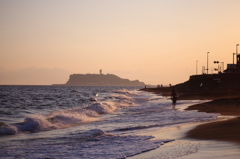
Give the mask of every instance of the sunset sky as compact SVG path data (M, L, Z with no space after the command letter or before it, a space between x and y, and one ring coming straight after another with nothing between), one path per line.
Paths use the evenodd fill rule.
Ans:
M127 78L131 80L139 80L148 84L175 84L187 81L190 75L196 74L196 64L198 64L198 73L202 73L202 66L207 66L207 52L209 52L209 73L212 73L212 69L218 66L212 62L217 61L224 62L224 69L228 63L232 63L233 59L233 55L236 51L236 44L240 44L240 0L0 0L0 84L27 84L46 85L58 83L66 83L70 74L98 73L101 68L104 74L108 73L117 75L122 78Z

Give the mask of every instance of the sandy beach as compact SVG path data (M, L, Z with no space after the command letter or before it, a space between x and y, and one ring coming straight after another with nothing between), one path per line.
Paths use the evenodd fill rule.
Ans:
M165 143L164 145L157 149L128 158L131 159L168 159L172 158L191 159L208 159L213 158L228 159L238 159L240 154L240 145L236 143L222 141L216 140L204 140L192 138L189 138L186 134L190 131L194 129L198 126L202 124L208 124L208 122L203 123L196 123L183 125L167 129L153 131L151 135L153 135L156 139L166 139L170 138L176 140L169 143ZM223 118L218 120L225 120ZM151 134L142 134L145 135L149 135Z
M240 144L240 114L240 98L232 98L228 99L220 99L205 103L192 106L186 109L187 110L197 110L202 112L211 113L219 113L222 115L233 116L237 116L233 118L225 121L220 121L208 123L209 124L200 125L187 133L188 137L207 140L215 140L228 141L235 142Z
M184 125L164 130L153 131L152 135L157 139L175 138L175 141L165 144L159 148L155 150L138 155L130 158L133 159L143 159L170 158L182 158L186 159L197 158L208 158L235 159L239 158L240 154L240 102L240 98L229 98L231 97L217 99L217 96L212 95L211 97L212 101L204 103L191 106L184 110L195 111L210 113L218 113L221 115L215 120L206 122L189 124ZM178 98L181 100L188 100L201 99L204 97L197 95L194 96L190 95L184 95L184 98ZM153 93L160 94L156 91L153 91Z

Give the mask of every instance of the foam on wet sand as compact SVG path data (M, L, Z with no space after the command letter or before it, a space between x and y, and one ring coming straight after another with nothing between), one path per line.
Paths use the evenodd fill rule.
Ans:
M130 159L154 159L159 158L163 159L168 158L200 159L204 158L233 159L238 159L240 155L240 119L236 116L240 116L239 111L240 104L238 104L239 98L235 99L224 99L212 101L208 102L204 104L198 104L190 107L186 109L188 110L199 111L203 112L212 113L219 113L223 116L219 116L218 119L212 121L181 125L173 128L165 129L161 130L153 131L151 135L152 135L157 139L171 138L176 140L166 144L155 150L142 154L133 157Z

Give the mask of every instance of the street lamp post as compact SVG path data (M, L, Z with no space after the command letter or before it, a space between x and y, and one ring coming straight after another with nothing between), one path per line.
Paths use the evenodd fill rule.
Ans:
M196 76L197 74L198 64L197 66L198 62L198 59L196 62Z
M233 69L234 67L234 57L235 53L233 53Z
M239 44L236 44L236 54L238 54L238 48Z
M237 61L238 49L239 44L236 44L236 63L237 65Z
M208 69L209 71L208 66L208 54L211 52L207 52L207 75L208 73Z

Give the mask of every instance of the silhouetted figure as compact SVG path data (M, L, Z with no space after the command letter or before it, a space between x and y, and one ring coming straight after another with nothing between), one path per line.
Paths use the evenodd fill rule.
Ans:
M168 85L171 87L171 84Z
M175 91L174 90L173 88L171 95L172 102L173 108L175 108L177 97L177 95Z

